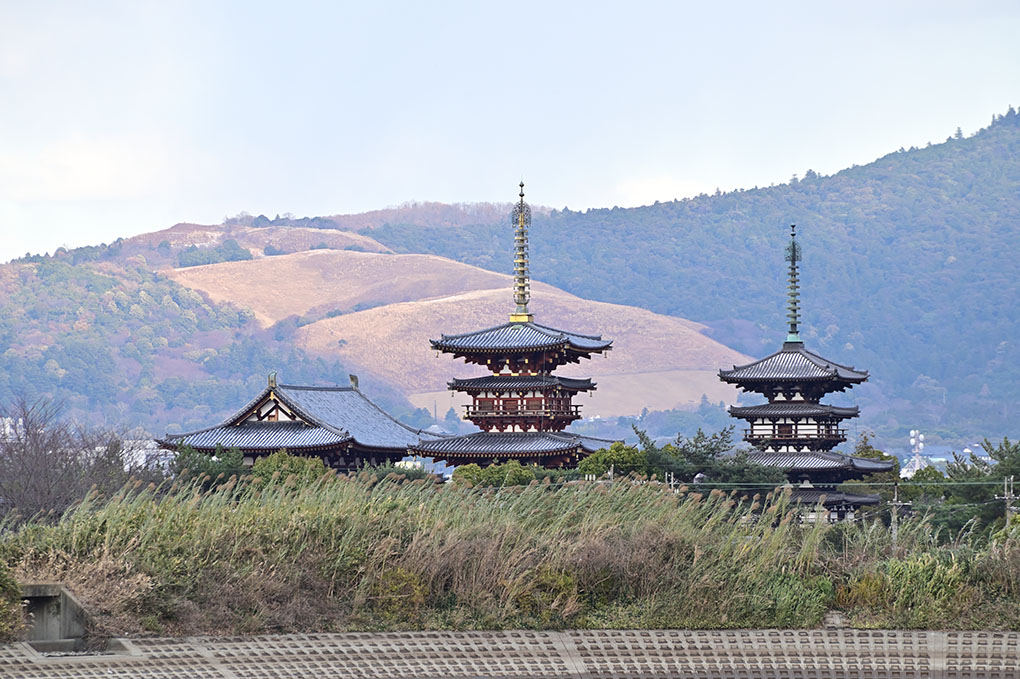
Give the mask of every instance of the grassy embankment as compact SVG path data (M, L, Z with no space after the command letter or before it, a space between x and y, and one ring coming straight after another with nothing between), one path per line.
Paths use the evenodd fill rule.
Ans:
M482 490L427 484L340 478L297 487L280 483L239 488L233 482L207 493L188 486L157 494L151 487L126 490L107 501L88 500L56 522L32 522L0 532L0 556L17 578L66 581L92 611L96 634L175 634L450 628L679 628L810 627L819 625L828 609L843 609L854 626L896 628L1020 628L1020 535L986 543L966 539L941 547L924 521L904 523L896 551L882 525L797 525L783 496L755 503L764 520L750 521L751 508L720 493L675 495L650 485L576 483Z

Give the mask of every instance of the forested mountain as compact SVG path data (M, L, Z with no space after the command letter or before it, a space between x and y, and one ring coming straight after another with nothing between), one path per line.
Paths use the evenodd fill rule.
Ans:
M783 310L786 268L782 253L791 223L797 223L803 248L802 287L806 342L826 357L870 370L873 378L851 396L865 408L865 422L889 437L917 427L948 440L1018 433L1020 414L1020 267L1016 266L1020 238L1020 117L1013 109L970 138L958 133L943 143L894 152L870 164L823 177L811 171L791 183L626 209L565 210L536 215L532 234L532 275L582 297L632 305L708 323L719 341L756 357L777 349L785 331ZM390 224L363 232L398 252L429 252L508 272L512 232L503 222L450 229Z
M789 223L797 223L804 259L802 268L803 334L812 349L832 359L869 370L873 379L842 398L862 405L858 431L874 428L882 441L895 440L911 428L925 429L931 442L953 444L1020 433L1020 322L1018 318L1020 213L1020 117L1012 110L972 137L958 134L944 143L895 152L872 163L824 177L811 172L786 184L625 209L560 210L534 209L532 276L586 299L624 304L706 323L712 338L753 357L773 352L784 338L785 246ZM73 414L144 426L156 433L168 422L188 427L205 424L244 400L262 385L266 372L285 366L285 380L323 384L346 382L345 365L302 352L302 327L358 308L301 314L256 323L250 311L176 283L165 272L174 267L319 250L437 254L499 272L510 272L512 237L503 205L451 206L428 203L356 215L304 218L239 215L218 226L183 225L105 245L28 257L0 266L0 399L40 393L65 400ZM397 385L376 384L372 395L406 415L411 412Z
M226 305L217 305L147 268L143 257L118 260L118 248L104 247L23 260L0 267L0 404L22 396L30 400L43 396L55 399L77 420L118 425L139 425L157 434L169 423L191 427L210 424L226 408L243 404L264 385L267 372L286 366L288 380L347 382L346 372L338 362L308 358L287 339L261 329L248 312Z

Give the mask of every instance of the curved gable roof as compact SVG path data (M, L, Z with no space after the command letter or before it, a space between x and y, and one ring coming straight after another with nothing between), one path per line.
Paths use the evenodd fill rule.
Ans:
M518 455L548 455L577 450L592 453L601 448L609 447L614 441L584 436L567 432L479 432L470 434L423 443L415 447L415 451L421 454L443 459L447 457L489 455L495 456Z
M473 352L517 350L537 350L567 347L581 353L590 353L608 350L611 346L611 340L603 340L600 335L586 335L558 330L532 322L510 323L462 334L444 335L438 340L430 340L431 345L438 350L448 352L458 352L469 351Z
M789 342L784 344L781 350L766 357L742 366L735 366L730 370L720 370L719 375L722 380L728 382L812 381L835 381L851 383L859 383L868 379L868 372L833 362L807 350L801 342Z
M306 421L336 431L343 431L360 444L367 447L405 447L418 443L421 438L432 439L441 438L436 435L410 427L396 420L353 387L318 387L287 385L279 385L275 390L277 397Z
M366 448L378 448L399 451L421 442L444 438L440 435L410 427L396 420L353 387L328 387L279 385L266 388L246 406L219 425L195 431L165 436L162 442L177 447L186 445L199 449L212 449L217 445L255 450L293 450L334 446L350 441ZM271 397L298 417L299 421L254 422L246 421L254 409Z

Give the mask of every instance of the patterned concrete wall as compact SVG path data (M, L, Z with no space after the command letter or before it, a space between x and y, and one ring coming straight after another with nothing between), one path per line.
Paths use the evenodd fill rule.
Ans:
M383 679L495 677L504 679L546 677L589 679L603 678L834 679L979 679L1020 679L1020 637L1017 633L825 630L742 630L716 631L425 632L381 634L356 633L271 636L236 638L139 639L122 642L123 653L79 656L41 656L25 643L0 646L0 677L7 679L167 679L378 678Z

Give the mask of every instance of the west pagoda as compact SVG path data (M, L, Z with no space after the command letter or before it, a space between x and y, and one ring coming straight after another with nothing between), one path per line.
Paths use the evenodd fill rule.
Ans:
M879 503L879 496L850 494L835 490L835 485L876 472L890 471L893 463L873 459L853 457L832 450L847 439L843 421L860 415L857 407L841 407L820 403L826 394L844 391L867 380L868 373L824 358L808 350L799 334L800 313L798 266L802 256L794 224L785 256L789 264L788 309L789 333L780 350L757 361L718 372L722 381L734 384L744 391L758 393L767 398L767 404L729 407L730 416L745 420L744 439L758 450L748 458L755 463L785 469L790 480L799 484L793 492L793 500L806 504L817 504L820 498L836 518L852 518L857 507Z
M436 458L455 465L474 463L483 465L515 459L522 463L556 467L575 464L583 457L613 442L563 431L570 423L580 418L579 407L571 402L576 394L596 389L592 380L561 377L553 374L558 367L610 351L611 342L599 336L563 331L537 323L529 310L530 278L528 251L528 232L531 222L531 209L525 201L522 181L519 202L513 209L512 220L515 227L514 283L513 295L515 307L507 323L469 333L449 335L430 341L432 348L488 369L489 375L465 379L455 379L448 383L451 390L468 393L473 401L466 406L465 417L483 431L466 435L422 442L412 448L412 454Z

